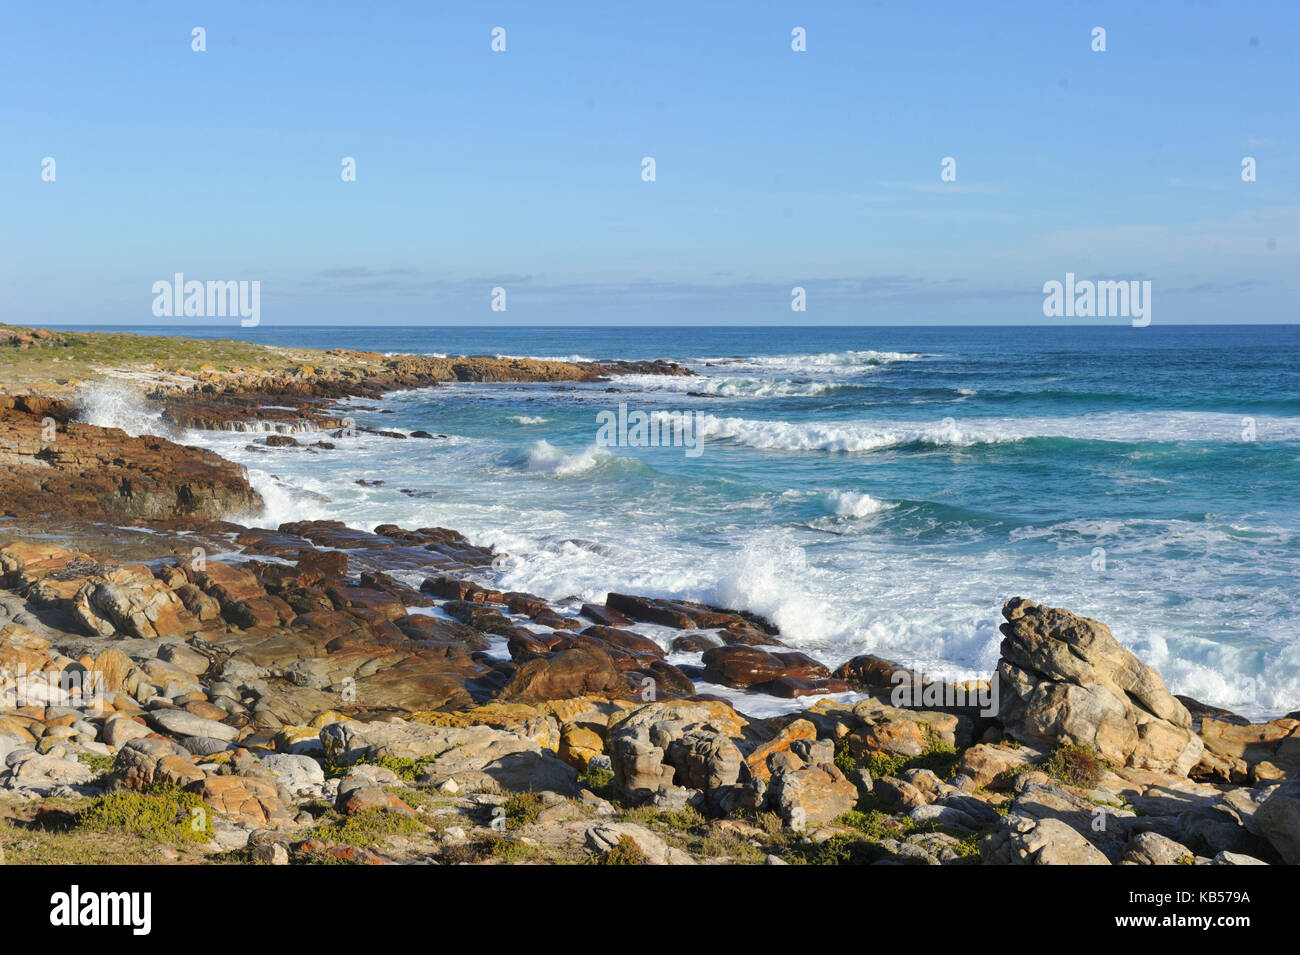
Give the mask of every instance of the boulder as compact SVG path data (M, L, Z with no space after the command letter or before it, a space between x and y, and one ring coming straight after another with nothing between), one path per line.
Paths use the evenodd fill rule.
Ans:
M110 781L111 788L144 790L160 785L171 785L183 788L203 780L206 774L193 763L191 755L175 742L158 737L147 737L129 741L119 750Z
M278 828L293 825L293 815L281 801L275 785L265 780L238 776L205 776L190 787L213 809L229 819L249 827L264 828Z
M1122 864L1145 865L1172 865L1182 863L1192 858L1193 854L1189 848L1174 840L1155 831L1142 831L1134 834L1123 848Z
M513 791L547 790L569 795L577 791L577 771L552 753L523 736L481 725L465 727L435 726L395 720L387 723L363 723L351 721L328 724L320 730L320 738L327 756L334 764L351 764L364 755L378 761L388 757L420 759L425 779L436 784L461 775L478 779L485 777L501 789Z
M741 689L772 682L784 677L811 680L822 680L831 677L829 669L805 654L795 651L774 653L758 647L735 644L706 650L702 656L705 680Z
M608 654L594 648L568 649L530 660L518 668L509 682L499 695L500 699L521 702L534 702L616 692L625 686L621 673Z
M1287 864L1300 864L1300 780L1292 780L1275 787L1270 795L1260 804L1254 814L1254 825Z
M650 865L695 865L694 860L686 853L668 846L664 841L642 826L632 823L603 823L587 829L584 839L589 850L596 853L602 853L614 848L622 838L630 839L641 851Z
M177 736L207 738L228 741L234 741L239 737L240 731L232 726L199 716L182 709L158 709L150 712L147 717L148 721L164 732Z
M773 773L769 798L774 809L788 825L798 828L825 824L853 808L858 801L858 790L833 763L827 762L796 769L784 769Z
M1200 738L1191 729L1192 719L1185 706L1167 691L1158 673L1118 643L1104 624L1059 609L1042 607L1021 598L1012 598L1003 608L1001 657L997 673L999 681L999 716L1008 733L1022 740L1047 747L1069 744L1088 746L1112 764L1185 775L1199 762L1204 748Z
M983 863L998 865L1110 865L1107 857L1067 823L1055 818L1039 818L1013 813L1005 817L999 830L985 837L979 845Z

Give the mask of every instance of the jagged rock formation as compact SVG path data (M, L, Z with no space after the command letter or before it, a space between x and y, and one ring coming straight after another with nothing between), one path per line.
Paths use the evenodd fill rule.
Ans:
M1022 598L1013 598L1004 605L1003 639L999 667L999 716L1009 734L1042 745L1076 744L1092 747L1105 759L1117 765L1186 775L1200 760L1204 746L1192 729L1192 718L1186 707L1168 692L1159 674L1121 646L1104 624L1064 610L1039 606Z

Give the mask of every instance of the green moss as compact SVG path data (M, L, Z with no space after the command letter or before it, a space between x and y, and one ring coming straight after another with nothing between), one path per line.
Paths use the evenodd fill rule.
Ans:
M984 837L994 830L990 828L984 830L963 835L959 837L957 842L952 848L964 859L977 862L982 856L979 846Z
M145 792L126 791L107 794L96 799L76 816L75 825L79 828L107 832L115 831L128 833L166 844L193 842L206 843L211 839L210 812L198 796L173 787L159 787Z
M911 757L878 751L871 754L865 764L868 771L873 779L881 778L886 776L897 777L907 768L910 760L918 757Z

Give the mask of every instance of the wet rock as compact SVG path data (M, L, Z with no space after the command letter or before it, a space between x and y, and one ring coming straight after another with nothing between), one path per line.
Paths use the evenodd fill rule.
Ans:
M831 672L823 665L802 653L796 652L774 653L752 646L732 645L712 649L705 652L702 657L706 680L741 689L768 683L784 677L815 680L828 678Z
M583 603L580 610L581 615L600 625L609 627L624 628L630 626L632 621L616 610L611 608L588 603Z
M665 654L659 645L649 638L630 630L594 625L581 631L582 636L593 637L615 648L636 655L660 658Z
M561 651L526 662L520 667L499 695L499 699L523 702L532 702L614 692L624 685L621 673L607 654L593 648L575 649Z
M209 451L180 445L156 436L131 437L121 430L71 422L62 417L54 441L44 440L46 414L31 414L32 401L0 395L0 472L0 498L7 513L26 515L60 515L117 522L126 517L134 519L165 519L180 516L215 519L231 514L260 512L264 502L249 484L241 467Z
M850 688L844 681L833 679L806 679L790 676L784 676L774 680L755 685L752 689L756 692L787 699L793 699L805 696L845 692Z
M721 638L711 634L703 633L689 633L674 638L671 644L672 651L676 653L690 653L703 652L716 647L723 646L724 642Z
M684 698L695 695L695 686L680 668L661 660L653 660L643 670L629 672L630 681L635 693L643 698L646 692L651 691L654 699L662 696Z

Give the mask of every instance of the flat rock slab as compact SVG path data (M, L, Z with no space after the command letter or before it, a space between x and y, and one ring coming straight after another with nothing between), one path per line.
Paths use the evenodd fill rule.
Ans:
M179 736L209 738L227 741L233 741L239 737L239 730L229 725L201 717L183 710L164 709L150 712L147 717L150 723L164 732Z

